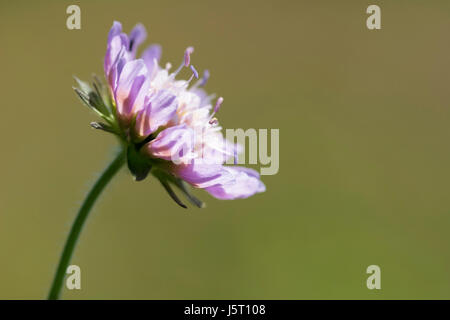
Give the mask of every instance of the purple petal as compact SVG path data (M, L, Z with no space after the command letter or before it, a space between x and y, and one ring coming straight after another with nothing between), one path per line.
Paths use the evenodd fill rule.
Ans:
M116 103L117 112L124 125L128 125L134 113L138 111L143 107L146 95L148 93L149 87L148 73L143 60L140 59L126 62L121 71L117 83L117 87L114 94Z
M157 63L158 62L159 62L162 52L161 46L157 44L153 44L146 48L142 54L141 57L144 61L149 71L149 74L152 74L155 68L155 59Z
M205 188L220 184L228 183L233 181L234 179L233 175L229 172L225 170L223 166L218 164L208 164L200 161L196 161L192 160L189 164L174 166L172 168L172 172L177 176L195 187L200 188Z
M122 33L122 26L120 22L114 21L112 26L108 34L107 47L104 63L104 69L106 77L108 78L110 73L113 66L117 61L118 56L122 50L127 50L128 44L128 38L126 34Z
M120 72L119 68L120 69L125 61L120 62L120 60L124 58L124 56L126 49L121 36L116 34L111 40L108 45L104 61L104 72L110 86L114 92L117 77Z
M194 144L194 134L193 130L184 124L168 128L160 132L157 137L146 145L146 149L150 154L151 156L174 162L182 161L192 153Z
M132 30L129 35L128 51L132 52L133 57L134 57L138 47L141 43L145 41L147 34L145 27L141 24L137 24Z
M123 58L127 61L134 59L136 51L138 47L145 39L147 34L143 25L139 24L131 31L130 36L122 32L122 26L118 21L114 21L113 25L110 30L108 36L107 47L107 51L105 56L104 67L105 74L108 79L112 80L111 71L118 60L117 58L122 49L124 51ZM114 82L112 81L109 83L111 84Z
M233 181L226 183L222 184L218 184L204 189L216 198L224 200L229 200L241 198L246 198L253 195L257 193L263 192L266 190L265 186L259 179L259 174L254 170L248 168L240 167L224 167L228 172L234 176Z
M137 115L135 128L139 136L143 137L147 136L156 131L159 127L167 124L176 114L177 105L176 96L165 90L161 90L156 93L151 95L146 99L145 106Z
M107 44L109 44L113 38L113 37L122 33L122 26L120 22L116 21L114 21L112 26L108 34L108 37Z
M260 174L255 170L250 168L239 166L234 166L230 167L226 167L236 172L242 172L246 174L251 177L254 177L258 179L260 178Z

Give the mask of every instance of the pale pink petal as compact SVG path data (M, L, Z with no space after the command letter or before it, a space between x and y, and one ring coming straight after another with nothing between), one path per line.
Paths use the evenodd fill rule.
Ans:
M184 180L195 187L200 188L205 188L220 184L228 183L234 181L234 176L221 165L219 164L209 164L202 161L192 160L191 163L182 165L172 166L172 172L178 177Z
M135 128L138 136L143 137L147 136L156 131L159 127L167 124L176 114L177 105L176 96L166 90L161 90L150 95L146 99L144 108L139 111L137 115Z
M115 92L115 97L117 112L118 115L123 124L128 124L134 114L142 108L143 108L145 99L149 89L148 73L143 60L140 59L126 62L122 69L118 78L117 85Z
M174 162L183 161L192 154L194 143L194 130L183 124L162 130L155 139L151 141L144 147L151 156Z
M241 198L246 198L258 193L266 191L265 185L261 182L259 178L259 174L254 170L248 168L240 167L225 167L227 171L233 175L234 179L230 182L222 184L218 184L204 189L216 198L224 200L229 200Z

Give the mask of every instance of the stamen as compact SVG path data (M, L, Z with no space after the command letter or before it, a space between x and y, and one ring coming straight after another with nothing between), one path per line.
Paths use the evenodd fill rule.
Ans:
M224 97L219 97L214 108L214 113L217 113L222 104L224 99L222 98Z
M207 81L208 81L210 75L208 70L206 68L203 73L203 76L199 79L196 82L192 87L192 89L205 86Z
M194 48L190 46L191 47L189 47L185 50L184 61L184 66L188 67L190 64L190 53L191 55L194 51Z
M168 72L172 67L172 64L169 62L167 63L166 64L165 68Z
M199 85L201 87L205 86L210 76L209 70L205 69L203 73L203 75L201 79L200 78L199 82L200 80Z
M182 62L178 68L177 68L175 72L171 74L171 77L175 78L175 77L182 69L185 65L184 66L184 62Z
M211 118L213 119L209 120L209 124L213 125L218 124L218 119L216 118Z
M192 65L191 64L190 68L193 73L187 82L189 84L195 76L196 79L197 77L198 79L198 73L194 66Z
M193 65L191 65L190 68L191 70L194 74L195 78L199 79L197 78L199 78L199 75L197 71Z
M217 100L213 111L209 118L208 122L213 125L217 123L218 122L216 118L214 118L215 113L216 114L224 100L223 97L219 97ZM216 121L213 120L215 119Z
M188 47L185 51L184 56L184 60L173 74L170 75L172 76L170 77L175 78L177 74L181 71L183 67L188 67L190 64L190 54L192 54L194 50L194 48L192 47Z

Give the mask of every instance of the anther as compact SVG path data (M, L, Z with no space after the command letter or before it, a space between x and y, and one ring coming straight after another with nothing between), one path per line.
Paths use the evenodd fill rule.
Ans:
M189 47L185 50L184 59L184 66L187 67L190 65L190 53L191 55L194 51L194 48L190 46L191 47Z
M183 61L173 74L171 74L171 77L175 78L177 74L181 71L183 67L188 67L190 64L190 54L192 54L194 50L194 48L192 47L188 47L185 51L184 55L184 59Z
M222 98L224 97L219 97L215 105L214 109L214 113L217 113L222 104L224 99Z
M219 97L217 100L213 111L209 118L209 123L212 124L217 123L217 121L217 119L213 117L216 114L224 100L223 97ZM216 122L214 122L214 118L216 120Z
M191 65L190 68L193 73L196 79L197 78L198 80L199 76L199 75L197 71L193 65Z
M198 73L194 66L192 65L191 64L190 68L193 73L187 82L188 83L190 83L194 77L197 78L198 78Z

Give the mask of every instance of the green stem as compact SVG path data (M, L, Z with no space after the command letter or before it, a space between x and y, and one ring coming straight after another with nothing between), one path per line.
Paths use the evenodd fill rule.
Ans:
M72 226L60 259L59 264L47 299L54 300L58 299L61 291L65 274L83 226L88 216L90 211L98 198L104 189L125 162L125 154L122 150L101 175L88 194L83 203Z

